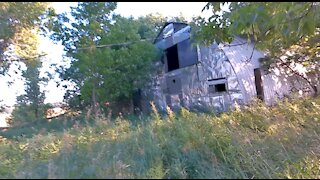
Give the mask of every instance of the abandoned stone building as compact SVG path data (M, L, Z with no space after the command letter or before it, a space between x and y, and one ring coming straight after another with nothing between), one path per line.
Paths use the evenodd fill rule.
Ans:
M289 93L296 82L294 77L286 77L279 72L268 73L262 69L259 60L260 58L264 57L264 53L255 49L252 44L243 39L236 37L231 44L213 44L207 47L200 45L194 45L190 37L190 32L191 28L188 24L172 22L165 24L154 43L157 48L163 50L164 54L161 60L157 61L155 65L158 71L147 87L139 91L138 96L134 101L134 106L144 111L150 108L150 102L154 102L159 111L165 111L167 106L176 109L183 107L190 109L219 112L227 110L237 104L246 104L256 97L268 104L272 104L276 98L281 98ZM300 81L300 86L307 86L307 85Z

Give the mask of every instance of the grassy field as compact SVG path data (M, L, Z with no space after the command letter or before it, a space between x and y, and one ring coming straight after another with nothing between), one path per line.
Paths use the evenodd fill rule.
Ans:
M251 106L218 115L203 113L194 113L183 109L178 113L170 113L164 117L160 116L156 111L149 117L121 117L111 120L107 119L87 120L83 117L61 117L48 122L43 120L35 123L9 129L1 133L0 146L0 178L171 178L315 178L320 179L320 97L313 99L305 99L292 102L284 101L273 107L267 107L256 101Z

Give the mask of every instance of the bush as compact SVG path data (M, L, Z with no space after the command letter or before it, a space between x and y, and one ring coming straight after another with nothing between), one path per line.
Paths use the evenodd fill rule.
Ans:
M12 116L10 121L8 121L10 126L16 126L35 121L42 119L44 119L46 115L46 110L52 107L50 104L41 105L38 110L39 117L36 117L34 107L33 109L30 105L26 105L24 104L22 105L16 105L12 112Z

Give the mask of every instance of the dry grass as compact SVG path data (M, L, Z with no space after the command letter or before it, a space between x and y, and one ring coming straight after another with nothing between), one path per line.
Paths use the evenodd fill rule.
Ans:
M2 139L0 143L0 178L171 178L313 178L320 179L320 98L280 102L276 107L266 107L257 101L253 105L217 116L213 114L193 113L183 109L177 114L171 111L168 116L162 117L157 113L155 107L153 116L133 121L120 117L108 123L104 120L97 120L95 124L75 127L64 131L41 134L26 138Z

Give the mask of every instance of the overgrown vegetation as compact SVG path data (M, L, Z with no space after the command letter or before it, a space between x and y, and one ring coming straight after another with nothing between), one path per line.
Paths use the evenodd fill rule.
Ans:
M249 106L218 115L190 112L184 108L176 114L169 109L166 116L160 115L153 105L153 114L149 116L120 116L114 119L96 116L104 113L99 110L103 104L109 108L122 108L120 101L129 101L136 90L142 87L152 72L151 64L159 54L151 43L167 18L150 15L136 19L112 15L117 3L107 2L80 2L77 7L71 8L71 14L56 14L52 9L46 10L49 3L0 3L0 24L6 25L0 32L0 73L4 73L10 65L10 60L20 60L28 66L24 74L26 80L26 94L18 98L20 105L13 112L14 118L13 127L0 131L0 178L195 178L320 178L320 97L309 99L285 100L272 107L267 107L257 100ZM284 67L290 70L288 75L295 73L290 64L301 63L314 80L307 79L307 74L296 74L308 82L317 94L319 79L319 12L319 3L230 3L230 12L221 13L221 2L207 4L206 8L213 10L213 16L206 20L191 22L191 26L200 28L199 37L206 42L230 42L235 34L253 40L255 48L267 51L268 55L264 61L266 66ZM86 113L78 115L70 114L49 120L44 119L44 94L40 90L40 66L37 33L41 30L57 42L61 42L71 60L70 67L62 67L58 70L62 79L75 83L74 89L67 92L65 99L70 107L76 107L83 111L91 105L91 109ZM295 52L284 59L278 59L290 51ZM92 109L95 116L89 118ZM183 21L182 16L175 20Z
M49 2L1 2L0 5L0 66L0 75L6 75L13 60L26 61L32 60L39 55L37 51L37 47L39 43L39 38L35 35L40 31L41 25L40 26L43 17L50 4Z
M100 105L109 102L116 104L122 101L130 101L133 93L147 82L150 73L153 61L157 58L157 51L152 42L155 32L155 27L143 26L144 22L152 23L152 17L142 18L138 20L131 18L126 18L119 15L111 15L118 4L114 2L80 2L76 8L71 8L71 16L75 19L73 24L68 14L60 14L52 17L52 22L48 24L48 28L52 34L50 38L56 42L61 41L67 53L68 57L72 58L70 68L62 67L58 70L62 80L67 80L73 83L69 92L66 96L67 101L78 99L77 95L81 94L81 102L86 105L91 105L93 113L98 114ZM68 22L70 26L67 26Z
M83 117L66 117L31 125L35 128L48 128L38 133L25 131L25 137L20 137L23 128L10 129L1 133L0 164L0 178L7 178L320 178L320 97L313 99L302 99L291 102L286 100L273 107L267 107L261 103L255 101L253 106L249 106L219 115L189 112L185 108L175 115L172 111L164 118L154 112L152 116L141 118L137 121L133 121L129 118L119 117L113 120L107 119L101 119L97 121L87 120ZM63 123L66 129L60 129Z
M260 60L262 64L271 71L275 69L282 69L289 76L294 76L309 84L314 94L319 94L318 90L320 81L319 63L320 57L319 50L320 26L319 22L320 16L319 10L320 4L317 2L253 2L208 2L203 10L207 9L212 11L212 16L208 18L199 18L195 20L195 24L199 25L200 31L196 36L202 42L209 44L215 41L219 44L221 42L227 42L231 43L234 39L235 35L246 38L253 43L253 49L256 48L265 52L266 56ZM223 10L222 5L230 7Z
M32 121L36 120L45 116L45 111L51 106L44 103L45 98L45 94L43 90L40 90L40 83L45 83L47 82L46 78L40 77L40 69L43 63L38 59L36 60L26 62L27 69L22 72L22 74L25 79L25 91L26 93L17 97L17 103L12 113L12 121L9 125L15 125Z

